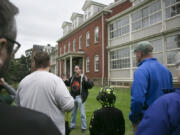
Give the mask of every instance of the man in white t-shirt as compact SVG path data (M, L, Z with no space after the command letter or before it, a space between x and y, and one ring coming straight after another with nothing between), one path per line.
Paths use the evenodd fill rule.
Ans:
M37 52L34 57L36 71L32 73L26 77L20 82L17 93L16 102L17 105L32 109L47 114L51 118L62 134L63 135L65 135L65 129L64 112L68 112L72 110L74 106L74 100L67 89L62 79L51 73L49 73L50 65L50 59L48 54L44 52Z

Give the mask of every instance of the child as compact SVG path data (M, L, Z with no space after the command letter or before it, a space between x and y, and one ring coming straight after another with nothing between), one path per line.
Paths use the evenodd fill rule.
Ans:
M102 108L98 110L97 110L93 113L93 117L91 118L89 130L90 131L90 135L124 135L125 131L125 123L124 118L122 112L118 109L114 107L115 101L116 101L116 97L114 93L113 94L114 89L113 88L105 87L100 90L99 94L96 99L98 99L96 100L102 104Z

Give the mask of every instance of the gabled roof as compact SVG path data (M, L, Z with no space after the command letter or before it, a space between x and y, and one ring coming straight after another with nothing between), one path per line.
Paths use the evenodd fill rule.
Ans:
M96 5L102 7L104 7L108 6L101 3L96 2L91 0L86 0L82 8L83 11L85 11L88 7L92 5Z
M72 23L70 22L64 21L62 25L62 29L63 28L67 25L72 25Z
M73 20L77 17L83 17L83 14L78 13L74 12L73 13L71 17L71 20Z

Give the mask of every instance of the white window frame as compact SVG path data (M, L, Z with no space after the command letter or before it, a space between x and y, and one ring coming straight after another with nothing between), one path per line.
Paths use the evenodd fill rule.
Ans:
M94 42L95 44L99 42L99 27L97 25L94 30Z
M66 54L66 44L64 44L64 54Z
M73 52L77 51L76 50L76 39L74 39L73 42Z
M126 47L121 48L111 51L110 53L114 52L118 52L117 53L115 56L117 57L112 59L110 55L110 66L111 64L110 69L113 70L119 70L130 69L131 67L131 59L130 50L131 52L130 46L126 46ZM111 67L113 66L113 63L117 63L115 64L118 65L118 61L121 60L127 60L125 59L129 59L129 65L130 63L129 67L115 68ZM127 57L122 56L124 57L118 57L118 53L119 50L123 50L124 49L129 49L129 56ZM127 64L126 62L125 64Z
M90 58L88 56L86 59L86 72L90 72Z
M62 54L62 48L60 46L60 57Z
M110 33L109 32L110 38L111 39L113 39L124 36L125 35L130 33L130 23L129 16L130 15L126 16L117 20L113 22L109 25L109 29ZM128 19L129 20L128 24L126 24L122 26L119 27L117 26L111 30L111 25L117 24L119 22L125 20L123 19ZM122 34L122 29L126 27L128 27L129 31L126 33ZM120 31L121 29L121 34L117 34L116 36L115 32ZM113 37L110 35L114 34L114 36Z
M176 51L180 51L180 48L172 48L174 49L170 48L172 49L167 49L167 38L169 37L173 37L179 35L180 35L180 33L175 33L177 34L167 35L165 38L165 46L166 44L165 48L166 52L165 51L166 55L166 59L167 63L166 62L167 66L174 66L176 64L174 63L168 63L168 58L167 53L169 52Z
M166 16L164 17L167 19L180 15L180 13L179 14L175 14L175 15L169 17L167 17L167 9L170 8L170 13L172 9L171 7L176 6L177 5L180 4L180 1L178 2L176 1L174 4L170 4L170 5L166 6L166 2L165 2L165 11L166 11ZM166 1L166 0L165 0Z
M90 46L90 32L88 32L90 31L86 32L86 47Z
M95 72L99 72L99 55L95 55L94 58L94 70Z
M68 46L68 54L71 50L71 43L69 41Z
M135 32L143 29L147 27L149 27L158 23L162 22L162 4L160 9L159 7L159 10L155 11L152 13L148 12L148 16L143 17L142 14L143 9L147 9L148 7L148 10L150 6L157 2L160 2L161 5L161 0L157 0L153 2L140 9L135 11L136 12L131 13L131 17L132 19L132 16L134 13L141 12L141 17L138 19L134 21L135 20L131 19L132 20L131 22L132 32ZM150 17L158 13L161 12L161 19L159 21L152 23L151 22ZM133 31L133 24L137 23L140 22L141 23L141 27L137 29L134 29ZM143 20L146 18L148 18L148 25L143 27Z
M79 49L82 49L82 35L80 35L79 38Z

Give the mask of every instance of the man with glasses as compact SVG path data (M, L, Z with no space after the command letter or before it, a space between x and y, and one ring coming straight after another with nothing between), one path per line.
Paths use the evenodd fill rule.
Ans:
M47 115L21 107L13 107L4 103L0 100L0 134L3 135L56 135L60 135L60 134L57 128L52 121ZM19 49L20 45L19 43L15 41L16 35L16 31L15 16L18 12L18 10L13 4L8 1L10 0L0 0L0 78L5 77L5 74L7 71L10 60L14 55L17 51Z
M180 135L180 86L179 88L169 91L170 93L167 94L161 97L154 102L147 111L144 116L140 124L136 133L136 135ZM180 84L180 52L178 52L176 56L175 55L176 61L177 73L178 77L178 81Z

